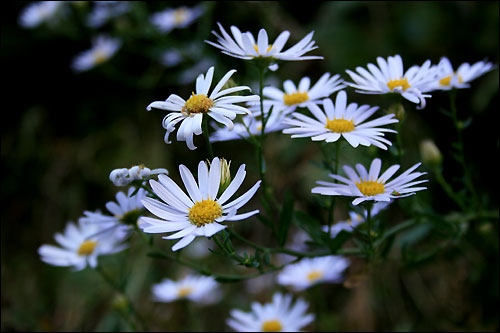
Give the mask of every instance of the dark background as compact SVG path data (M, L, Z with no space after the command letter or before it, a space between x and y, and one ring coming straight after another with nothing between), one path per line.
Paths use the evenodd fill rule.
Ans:
M264 26L272 41L283 29L291 32L288 48L312 30L318 48L310 54L325 56L323 60L284 63L268 80L282 86L282 80L291 79L296 83L304 76L310 76L313 83L326 71L349 80L345 70L375 62L377 56L402 55L405 69L429 59L434 63L446 55L456 68L462 63L486 60L498 65L499 15L498 2L466 1L438 2L319 2L229 1L205 2L207 13L185 29L175 29L168 34L157 33L147 22L148 15L165 8L196 4L192 2L143 2L131 13L98 29L86 28L81 19L88 8L73 9L69 19L54 27L22 28L16 23L20 12L29 2L8 1L1 4L2 140L1 144L2 206L1 234L2 330L13 331L123 329L123 325L110 310L109 299L111 294L97 277L87 270L78 274L40 262L36 249L43 243L53 243L53 233L62 231L68 221L76 221L85 210L103 209L119 189L108 180L110 170L142 163L151 168L167 168L175 178L181 163L193 170L198 161L206 157L201 136L196 138L197 151L189 151L183 141L165 145L161 121L165 113L159 110L145 111L151 101L166 99L173 92L185 97L194 89L194 83L177 83L180 73L204 57L216 66L216 79L233 67L239 70L233 77L239 84L252 86L257 94L256 74L248 63L222 54L202 40L216 41L210 30L220 31L215 22L220 22L228 31L231 24L255 34ZM374 295L361 287L354 292L335 289L339 299L330 302L332 323L312 327L339 330L498 330L498 238L493 237L493 245L472 244L474 255L461 248L453 248L451 259L442 258L416 272L422 281L411 275L406 282L415 293L407 291L397 295L408 303L396 311L397 301L385 295L393 304L372 304ZM461 119L474 118L464 135L466 157L475 183L485 201L498 208L498 68L471 82L471 88L457 92L458 115ZM404 168L419 162L418 145L423 138L432 138L443 152L445 176L456 186L460 170L449 154L455 135L453 124L438 110L449 107L448 93L434 92L423 110L416 110L410 102L405 104L407 117L402 140L407 148ZM303 139L288 148L289 137L273 135L266 150L272 182L278 190L290 186L301 201L307 202L313 182L319 178L309 160L317 158L319 150ZM123 38L124 45L110 61L88 72L75 75L70 68L71 59L78 53L90 48L90 37L105 30ZM140 250L128 251L126 271L131 275L131 294L147 306L150 286L174 266L153 262ZM214 150L237 166L247 162L250 171L256 170L251 146L243 141L214 144ZM187 329L187 324L172 324L167 318L176 318L178 309L156 304L147 316L156 330ZM154 58L164 46L181 47L189 42L196 46L176 68L165 68ZM455 208L440 188L430 184L427 196L436 211L444 214ZM348 88L348 99L369 104L386 103L383 96L356 94ZM206 330L227 330L223 320L206 324ZM478 255L481 259L480 268L469 263ZM498 224L493 224L489 233L498 234ZM255 174L248 176L248 185L257 179ZM389 275L394 267L390 265L382 272ZM119 260L108 259L110 266L118 265ZM223 310L240 304L233 300ZM198 319L210 318L211 309ZM225 311L217 317L225 318Z

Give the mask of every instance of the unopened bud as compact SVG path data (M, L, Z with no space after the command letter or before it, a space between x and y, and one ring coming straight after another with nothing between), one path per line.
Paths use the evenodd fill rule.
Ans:
M231 182L231 178L230 167L231 161L228 162L228 161L223 158L221 158L221 180L219 190L220 194L221 193L228 187Z
M442 157L441 153L439 149L432 140L428 139L427 139L420 142L420 152L422 161L424 164L433 165L438 165L441 163Z

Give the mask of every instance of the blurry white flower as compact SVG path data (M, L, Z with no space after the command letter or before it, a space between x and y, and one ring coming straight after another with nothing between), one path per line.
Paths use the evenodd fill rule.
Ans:
M262 133L262 122L261 117L256 117L253 112L252 114L242 116L242 122L234 123L234 128L231 130L226 127L219 127L213 124L215 131L211 134L210 139L211 142L224 141L237 140L247 138L251 135L254 136L260 136ZM287 125L283 122L286 117L283 113L273 111L266 122L265 133L280 131L286 127ZM266 116L268 113L268 109L273 106L270 103L264 106Z
M172 302L181 299L186 299L201 304L205 305L213 303L219 300L221 296L221 292L219 289L219 285L212 276L206 276L186 275L183 279L176 281L169 279L163 279L160 283L152 285L153 300L160 302Z
M174 131L177 123L182 122L177 132L177 140L182 141L186 141L188 148L192 150L197 149L193 142L193 134L198 135L202 134L202 119L205 114L214 120L232 129L234 125L232 121L239 114L251 113L247 108L234 104L245 102L259 100L259 95L239 96L240 95L227 96L225 95L244 90L251 90L246 86L237 86L221 90L236 70L231 70L227 73L224 76L215 87L209 96L208 93L213 79L214 67L210 67L206 75L200 74L196 81L196 94L193 92L192 96L186 101L178 95L172 94L168 97L166 101L157 101L150 103L147 107L148 112L152 107L174 112L169 113L163 120L163 126L167 131L164 139L166 143L171 143L168 138L170 133Z
M272 44L269 44L268 34L265 29L261 29L256 40L250 31L242 33L235 25L230 27L233 37L226 32L220 23L218 23L222 36L213 30L212 32L217 38L217 43L205 40L205 42L222 50L222 53L238 58L243 59L250 60L258 58L266 58L270 60L276 60L293 61L300 60L323 59L321 56L304 56L304 54L317 48L312 40L314 31L310 33L295 45L284 52L283 49L290 35L289 31L283 31ZM276 70L278 67L276 63L271 63L270 70Z
M197 6L190 8L183 6L178 8L174 9L169 8L157 13L154 13L151 17L151 21L154 26L163 32L168 32L175 28L184 28L191 24L195 20L203 14L203 9L201 6Z
M117 17L126 13L131 9L130 2L126 1L93 1L94 6L93 7L87 18L87 25L94 28L98 28L105 24L108 20Z
M343 279L342 273L349 265L349 260L341 256L331 255L333 256L329 256L310 258L302 258L299 262L287 265L283 269L277 276L277 282L282 285L289 286L296 291L300 291L319 283L327 282L332 283L340 283Z
M136 165L129 169L125 168L120 168L112 170L109 176L109 178L115 186L125 186L131 183L132 181L137 180L149 179L152 175L161 174L168 174L167 170L163 168L159 168L151 170L143 165Z
M399 176L386 184L389 179L399 169L400 165L392 165L380 176L381 164L380 158L375 158L372 162L369 171L361 164L356 164L356 169L358 173L352 168L346 165L343 166L344 171L348 178L334 174L329 174L330 177L345 184L317 181L317 184L322 185L312 189L312 193L316 193L324 195L333 195L354 196L356 197L351 204L356 205L366 200L383 201L389 202L392 198L399 198L413 195L417 191L426 189L426 187L412 187L428 180L412 181L427 172L412 172L422 163L417 163Z
M435 89L448 90L455 88L469 88L470 86L469 82L486 73L496 68L496 66L489 62L483 61L479 61L472 65L465 63L461 64L455 72L451 63L447 57L442 57L437 67L438 69L438 77L433 86Z
M79 218L79 222L99 225L106 229L123 227L126 228L125 224L132 225L136 224L143 207L142 200L146 197L146 193L144 189L140 188L135 195L131 195L137 190L133 187L129 187L127 195L123 192L118 192L116 195L116 201L110 201L105 204L106 208L112 215L103 214L98 211L96 212L84 211L84 217Z
M97 266L97 256L113 254L121 251L127 248L127 244L122 243L127 236L127 233L121 231L113 233L103 232L103 228L99 225L93 224L89 224L79 221L78 226L71 222L67 223L64 233L56 233L54 237L56 241L61 247L43 244L38 250L41 260L48 264L56 266L72 266L74 270L82 270L88 265L93 268Z
M324 112L317 104L308 104L307 107L316 119L309 117L297 112L292 113L293 118L284 120L285 124L292 126L283 130L283 133L292 134L291 138L296 138L311 137L311 140L316 141L334 142L343 136L355 149L359 145L368 146L373 145L379 148L386 150L385 144L392 145L391 142L384 138L384 132L396 132L395 130L378 127L398 122L392 113L364 123L363 122L379 109L376 107L370 107L366 105L359 106L355 103L351 103L347 106L347 97L345 91L341 91L337 94L335 106L330 98L323 100Z
M297 332L304 327L311 323L314 319L314 314L306 314L308 303L300 298L292 306L292 295L288 294L274 293L272 303L261 304L254 301L251 306L252 311L246 312L236 309L230 310L230 317L226 322L232 329L238 332Z
M20 25L26 28L32 28L37 26L43 23L49 23L55 19L56 19L56 15L60 9L65 3L64 1L37 1L30 4L22 10L18 20Z
M112 38L104 35L100 35L92 39L92 45L91 49L82 52L74 57L72 64L72 69L77 72L80 72L88 70L106 61L112 57L121 46L121 40L116 38Z
M312 103L316 104L320 103L319 99L328 97L334 92L345 88L345 85L342 85L343 79L340 78L340 75L335 75L330 78L330 73L325 73L312 87L310 86L311 82L309 77L303 77L297 86L290 80L286 80L283 85L284 91L274 87L264 87L263 91L263 95L270 99L263 101L266 103L270 103L274 105L273 112L280 111L288 114L294 111L298 107L305 107Z
M387 62L383 57L377 57L378 67L370 63L367 65L368 70L361 67L356 68L357 74L347 69L346 71L355 83L345 82L345 84L357 89L356 92L367 94L376 94L397 93L401 94L404 98L416 104L420 103L419 109L425 108L425 98L431 96L425 93L433 90L432 85L436 78L437 72L437 68L431 65L430 59L426 61L420 66L414 65L404 72L402 59L400 55L388 56Z
M180 51L176 50L167 50L161 55L160 60L159 60L161 64L167 67L173 67L179 64L184 58L183 54Z
M198 165L198 184L189 169L183 165L179 166L181 177L189 196L169 177L164 175L158 175L158 181L150 180L150 185L153 191L162 201L147 197L141 200L147 210L160 218L141 217L142 222L139 226L146 233L154 233L177 232L162 238L167 239L182 239L171 248L176 251L188 245L198 236L210 237L227 227L219 223L226 221L233 221L242 220L257 214L258 210L236 215L237 210L247 203L253 196L261 184L260 180L244 194L227 203L240 187L246 175L245 164L241 165L231 182L222 194L218 195L219 188L221 181L221 164L219 158L215 157L210 164L210 169L203 160Z
M348 220L340 221L331 226L330 231L330 237L335 238L339 232L343 230L348 232L352 232L355 228L366 220L366 209L363 209L364 216L354 211L348 211L349 216ZM372 217L378 214L382 210L386 208L391 203L382 201L380 202L376 202L373 206L371 210L371 215ZM324 232L328 232L328 227L329 226L325 225L321 227Z

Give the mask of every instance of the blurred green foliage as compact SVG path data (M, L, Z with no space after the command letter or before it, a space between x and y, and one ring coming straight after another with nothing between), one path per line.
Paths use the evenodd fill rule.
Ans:
M108 179L110 170L142 163L151 168L166 168L177 177L177 165L184 164L192 169L204 157L202 137L196 137L199 150L189 151L183 142L164 143L161 122L164 115L160 110L145 111L151 101L166 99L173 92L185 97L193 91L195 77L214 64L218 78L232 67L239 71L232 79L257 91L256 74L249 64L227 56L202 41L216 39L209 31L218 30L216 22L256 33L264 27L273 40L283 29L291 31L290 46L314 29L315 53L326 59L285 63L265 81L281 86L283 80L309 76L314 83L326 71L347 78L344 71L375 61L376 57L401 54L406 68L429 59L436 64L441 56L447 56L455 66L485 59L499 65L499 2L465 1L431 2L334 1L330 2L221 1L203 2L206 13L187 28L162 34L149 24L149 15L165 8L197 4L183 1L132 2L133 10L99 28L88 28L83 21L92 3L83 2L71 8L70 15L57 24L30 29L20 27L16 19L28 2L2 2L1 40L3 108L1 153L2 157L1 303L2 331L116 331L129 329L119 314L119 304L113 291L89 269L76 273L42 263L36 251L41 244L53 242L53 234L62 230L68 221L76 221L84 210L103 210L118 190ZM399 260L388 260L374 269L373 274L364 275L362 261L352 263L350 279L342 285L318 285L308 290L306 296L318 318L309 330L324 331L391 330L498 331L498 216L472 222L462 214L435 181L433 172L428 168L428 190L402 201L401 206L432 202L432 211L423 217L421 223L393 241ZM268 301L270 289L254 295L243 292L244 282L228 284L223 303L200 309L194 304L151 302L150 287L164 277L177 278L181 265L148 257L139 244L122 253L99 260L115 275L127 281L127 290L152 331L228 331L224 321L231 307L245 308L253 300ZM474 118L464 133L466 160L484 206L498 211L497 171L498 141L498 68L457 93L459 119ZM320 148L305 140L294 140L278 134L269 136L266 152L269 177L280 198L289 189L297 209L308 211L316 204L309 191L316 181L327 175L310 161L320 161ZM424 111L407 104L403 141L406 151L403 168L419 161L418 145L422 139L432 138L444 155L443 174L456 187L461 173L450 154L456 131L439 109L450 107L447 93L433 93ZM90 47L90 38L103 31L124 39L123 47L109 62L79 75L69 69L72 57ZM214 150L235 165L248 164L248 183L256 180L256 167L249 143L235 141L214 144ZM271 242L257 220L242 223L238 228L251 239L264 244ZM156 58L164 49L185 49L182 64L167 69ZM361 104L381 105L383 111L390 105L385 96L356 94L348 88L348 99ZM368 162L370 148L351 150L344 164ZM192 82L182 81L183 72L206 58L207 66L192 74ZM404 209L396 208L391 217L399 217ZM231 266L223 260L220 269L231 270Z

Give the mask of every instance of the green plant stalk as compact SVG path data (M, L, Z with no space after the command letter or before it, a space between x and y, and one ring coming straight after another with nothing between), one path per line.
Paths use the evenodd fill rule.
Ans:
M328 210L328 216L327 220L328 226L328 234L330 235L332 225L334 218L334 210L336 201L336 197L334 194L330 200L330 204ZM335 144L335 151L336 149L335 155L334 168L333 173L336 174L338 173L339 160L340 150L340 142L338 139ZM334 183L337 183L337 180L334 180Z
M214 154L212 146L210 141L208 123L208 115L204 114L202 119L203 135L204 136L208 152L209 158L211 161L214 157Z
M141 327L140 331L145 331L146 327L145 323L141 316L139 315L130 299L126 294L123 288L117 283L103 270L101 266L97 265L95 269L99 274L115 291L119 293L120 296L123 296L126 301L127 307L127 311L119 311L122 313L134 332L139 330L135 322L139 322Z
M451 116L453 123L457 132L457 146L459 154L459 161L461 165L464 175L464 181L465 185L473 196L476 209L478 205L477 193L473 184L471 176L466 162L465 161L465 157L462 132L463 130L457 115L456 100L456 90L452 89L449 94L450 98L450 102Z

